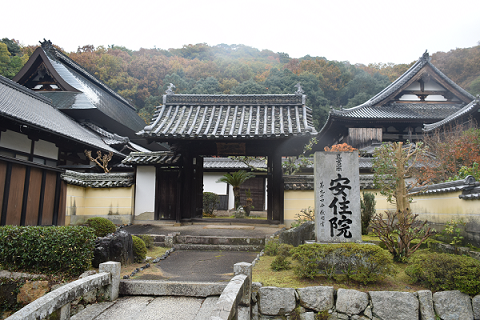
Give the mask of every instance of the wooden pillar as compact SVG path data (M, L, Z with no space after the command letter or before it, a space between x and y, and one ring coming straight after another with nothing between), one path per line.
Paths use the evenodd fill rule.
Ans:
M273 192L272 192L274 184L273 179L273 156L274 155L270 154L267 157L267 220L273 220Z
M197 160L195 162L195 196L196 194L195 201L195 212L194 217L197 218L202 218L203 214L203 163L204 165L203 157L199 156L197 156L193 159Z
M184 174L182 194L182 219L190 219L194 216L195 210L195 177L194 172L193 157L189 153L185 152L183 155L183 168Z
M272 187L272 204L273 208L272 213L273 214L272 219L278 221L283 224L284 220L284 195L283 178L282 159L279 154L274 154L272 161L273 170L272 179L273 183Z
M182 170L182 168L181 167L178 171L177 181L176 188L176 206L175 219L178 224L181 222L182 202L182 194L183 186L184 174Z

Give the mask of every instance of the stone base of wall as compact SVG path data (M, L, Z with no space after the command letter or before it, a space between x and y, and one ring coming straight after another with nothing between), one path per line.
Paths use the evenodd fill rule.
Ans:
M80 225L85 224L88 218L99 217L105 218L113 222L114 224L119 225L128 224L132 223L133 219L133 215L75 215L73 216L66 216L66 225Z
M459 291L432 292L428 290L415 292L377 291L364 292L348 289L340 289L336 290L332 287L319 286L295 289L289 288L263 287L256 282L253 286L252 301L252 319L296 319L313 320L320 316L325 316L320 319L339 320L435 320L437 315L440 319L456 319L469 320L480 319L480 295L473 298Z

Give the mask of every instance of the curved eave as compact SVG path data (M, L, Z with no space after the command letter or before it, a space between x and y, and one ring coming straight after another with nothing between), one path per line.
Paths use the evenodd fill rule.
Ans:
M152 134L148 134L143 131L137 133L137 135L151 140L158 141L186 140L195 141L201 140L206 141L239 140L283 140L287 139L291 137L307 137L316 136L316 132L314 133L295 134L265 135L239 136L223 136L201 135L174 135Z
M460 110L442 120L429 124L425 124L423 128L424 132L429 132L434 130L444 125L462 118L466 116L471 115L475 112L480 112L480 103L479 101L475 99L468 104Z

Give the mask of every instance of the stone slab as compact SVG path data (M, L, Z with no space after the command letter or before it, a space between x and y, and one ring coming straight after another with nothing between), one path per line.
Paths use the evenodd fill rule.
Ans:
M396 320L419 320L419 302L417 298L413 293L409 292L383 291L369 291L369 293L373 307L373 314L381 319Z
M361 241L360 187L359 178L359 172L358 151L352 152L316 152L314 156L314 186L315 208L315 236L317 242L337 243L344 242L354 242Z
M100 302L102 303L92 304L88 305L88 306L77 314L71 317L70 320L91 320L96 318L97 317L107 309L115 303L113 302Z
M200 297L204 297L221 294L227 285L226 283L198 282L178 282L172 281L138 280L120 280L120 294L126 296L131 295L138 296L179 296Z

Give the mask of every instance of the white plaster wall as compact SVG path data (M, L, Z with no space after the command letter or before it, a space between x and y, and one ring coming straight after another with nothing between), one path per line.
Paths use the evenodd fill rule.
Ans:
M146 212L154 212L155 206L155 181L156 171L155 167L151 166L137 166L136 177L135 202L135 216L139 215Z
M447 99L441 95L428 95L425 99L425 101L447 101Z
M420 97L419 99L418 96L411 94L406 94L402 95L399 99L399 100L414 101L420 101Z
M445 90L441 85L436 82L432 81L430 81L424 84L424 90L432 91L436 90L441 91Z
M211 192L215 193L219 195L226 195L227 193L227 184L223 182L221 182L217 183L216 181L221 178L224 174L225 173L213 172L204 172L203 179L203 186L204 192Z
M54 143L49 142L42 140L38 140L40 141L35 141L34 148L34 154L40 156L41 156L52 159L58 160L58 149L55 145Z
M31 141L26 135L9 130L1 133L0 140L0 147L2 147L23 152L30 153L31 145Z

